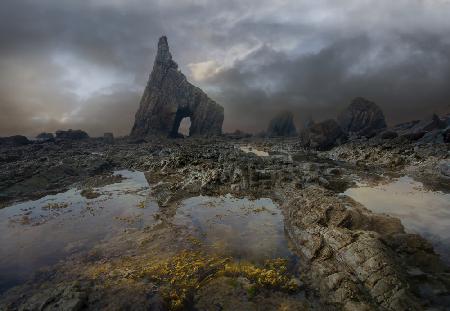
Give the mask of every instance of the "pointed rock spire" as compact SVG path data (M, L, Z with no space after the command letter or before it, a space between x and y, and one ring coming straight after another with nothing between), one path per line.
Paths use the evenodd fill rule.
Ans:
M155 63L160 64L171 64L172 60L172 56L170 52L168 43L167 38L166 36L163 36L159 38L158 45L157 55L155 59Z
M173 137L179 136L178 132L180 124L183 118L190 118L191 122L189 135L220 135L222 130L222 125L224 117L224 112L223 107L219 105L209 98L204 92L187 81L186 77L178 70L178 65L173 61L169 48L167 37L163 36L158 40L158 47L152 72L141 100L139 109L136 114L131 136L162 135Z

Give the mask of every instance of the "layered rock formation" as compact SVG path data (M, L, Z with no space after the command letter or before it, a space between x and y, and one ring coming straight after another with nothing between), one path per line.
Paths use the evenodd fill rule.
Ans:
M347 109L341 113L338 119L339 124L343 131L347 133L354 133L360 135L367 135L378 131L382 129L386 128L386 124L384 115L381 109L376 104L360 97L354 99Z
M292 112L286 111L279 114L271 120L267 130L267 135L273 137L291 137L297 134L296 128L293 120L293 116Z
M186 78L178 69L177 63L172 60L172 56L169 50L168 39L164 36L159 39L157 54L154 63L153 69L141 100L139 109L135 116L135 122L130 135L136 137L156 134L174 137L178 136L178 129L183 118L189 117L191 121L191 126L189 131L189 135L217 135L221 134L224 115L224 109L208 97L202 90L188 82Z

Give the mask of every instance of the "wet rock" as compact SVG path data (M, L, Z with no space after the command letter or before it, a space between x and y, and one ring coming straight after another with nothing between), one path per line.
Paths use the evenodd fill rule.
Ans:
M88 199L92 199L96 198L100 196L100 193L97 192L92 189L88 188L90 189L83 189L80 193L80 195Z
M63 284L51 289L44 290L34 295L18 308L20 311L33 310L50 310L73 311L83 310L86 305L88 297L85 289L82 288L77 282L72 285L65 285Z
M398 241L399 236L407 237L411 241L417 241L417 244L409 243L408 255L415 258L410 264L419 268L425 268L418 259L425 252L418 236L405 234L399 221L390 217L372 214L348 198L335 196L332 192L313 186L306 188L299 196L292 197L292 191L286 192L286 199L283 209L285 213L286 229L295 247L310 270L310 280L320 291L320 296L333 305L345 309L352 303L357 302L357 309L376 309L380 307L389 310L421 310L424 297L419 299L408 284L412 281L405 278L406 272L404 267L398 265L403 259L403 251L394 245L406 245L406 239L403 243ZM425 251L428 259L424 262L439 261L437 256L433 252L431 247ZM444 286L442 280L437 287Z
M224 112L223 108L212 100L200 89L189 83L184 75L178 70L178 66L173 60L166 37L160 37L158 44L158 50L154 64L153 69L141 100L139 109L136 114L131 136L136 137L150 135L158 135L175 137L179 136L178 132L180 124L183 118L189 117L191 122L189 136L202 135L221 135Z
M304 129L300 134L302 142L305 146L320 150L326 150L331 148L337 144L341 140L345 140L345 135L338 124L335 120L330 119L322 122L313 124L308 128Z
M279 114L271 120L267 130L267 135L271 137L291 137L296 135L296 128L293 120L293 116L292 112L287 111Z
M367 135L381 130L386 128L386 124L384 115L381 109L376 104L360 97L354 99L347 109L342 112L338 118L339 124L344 132L349 133L355 133L359 135Z
M261 293L255 292L250 284L245 284L242 286L241 280L237 280L227 277L219 277L208 282L199 290L194 299L196 310L221 310L225 311L242 310L268 310L294 310L298 311L309 310L310 306L306 300L296 299L286 294L267 291Z
M27 138L27 137L20 135L14 135L16 136L4 137L0 137L0 145L9 146L21 146L26 145L31 143Z
M56 137L57 139L66 140L79 140L88 139L89 137L87 133L81 130L74 130L70 129L66 131L62 130L60 130L56 131Z

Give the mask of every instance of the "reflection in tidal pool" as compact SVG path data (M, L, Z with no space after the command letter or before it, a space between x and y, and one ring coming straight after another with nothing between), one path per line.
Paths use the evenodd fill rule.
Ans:
M417 233L430 240L444 261L450 262L450 194L446 194L438 191L431 191L424 189L423 184L415 181L411 178L406 176L396 180L392 183L379 185L374 187L364 186L349 189L344 193L364 205L371 210L378 213L384 213L399 218L404 226L407 232Z
M80 195L81 190L73 189L59 194L46 196L40 199L13 205L0 210L0 292L15 284L22 282L39 269L55 263L69 255L90 248L97 242L127 228L141 228L154 222L153 215L157 208L156 203L149 201L142 204L146 199L148 191L148 185L142 172L119 171L114 174L120 174L126 179L121 182L94 189L101 196L91 200Z
M240 199L228 196L214 197L200 196L185 200L177 211L174 224L187 226L191 230L216 253L227 256L232 256L237 259L243 259L255 262L261 262L266 259L277 258L283 258L294 259L290 250L284 233L283 216L275 204L269 199L260 199L256 200Z

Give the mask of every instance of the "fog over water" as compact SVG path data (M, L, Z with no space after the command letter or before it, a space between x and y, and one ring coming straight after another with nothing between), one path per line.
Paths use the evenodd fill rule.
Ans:
M162 0L65 0L3 0L0 5L0 136L16 134L33 135L43 131L81 127L94 136L110 131L118 135L128 134L152 65L158 37L164 34L168 36L172 54L189 80L200 87L225 108L224 131L242 130L253 132L264 130L273 114L286 109L293 110L298 128L310 117L318 120L334 116L356 96L365 96L383 107L389 124L430 116L434 112L442 113L450 111L450 53L450 0L354 0L342 1L254 0L244 1L194 0L188 1Z

